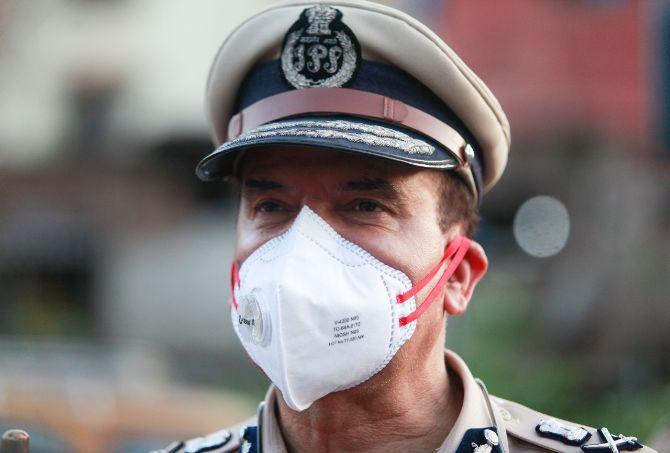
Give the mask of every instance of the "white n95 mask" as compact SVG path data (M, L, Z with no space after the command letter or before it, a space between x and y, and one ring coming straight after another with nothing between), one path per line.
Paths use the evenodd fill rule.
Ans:
M305 205L287 231L261 246L246 259L238 271L235 262L231 269L232 304L231 311L234 328L248 354L280 390L286 403L294 410L302 411L318 399L330 393L356 386L382 370L414 332L417 319L438 295L464 256L469 246L468 238L458 237L449 244L443 258L428 276L414 286L404 273L383 263L355 244L343 238L322 218ZM426 285L452 256L454 256L437 283L420 307L416 308L415 294Z

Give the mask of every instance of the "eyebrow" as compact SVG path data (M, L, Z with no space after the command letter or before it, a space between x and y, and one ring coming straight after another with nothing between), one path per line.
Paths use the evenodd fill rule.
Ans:
M258 191L281 190L286 189L286 186L276 181L263 179L246 179L244 182L244 188L248 190L254 191Z
M390 199L400 199L400 192L395 185L394 185L387 180L382 178L365 178L365 179L349 181L337 187L337 191L348 192L378 192L383 196Z
M387 180L382 178L365 178L357 180L351 180L339 185L335 189L339 192L374 192L390 200L399 200L402 198L400 190L393 184ZM244 181L244 192L258 192L281 191L288 189L288 187L278 181L267 179L259 179L249 178Z

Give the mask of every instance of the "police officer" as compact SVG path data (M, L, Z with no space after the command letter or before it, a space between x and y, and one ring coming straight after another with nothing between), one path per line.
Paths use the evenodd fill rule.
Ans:
M392 8L362 1L340 0L325 2L299 0L270 7L243 22L223 43L212 66L207 86L207 106L212 133L218 148L199 163L196 172L203 181L235 177L242 185L235 254L231 272L233 326L246 352L273 382L257 414L242 425L166 447L167 452L242 451L288 452L347 451L386 452L652 451L631 437L554 418L488 394L484 384L473 377L464 361L444 346L446 317L465 313L475 287L488 268L486 253L472 237L482 196L502 177L510 144L509 123L494 95L442 40L417 20Z

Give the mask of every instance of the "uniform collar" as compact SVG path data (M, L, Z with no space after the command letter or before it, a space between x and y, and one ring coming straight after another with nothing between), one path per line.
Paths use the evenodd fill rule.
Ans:
M438 450L439 453L453 452L457 450L467 430L475 428L482 428L497 425L488 408L485 394L476 381L464 361L455 353L447 349L445 353L445 364L461 381L463 389L463 404L459 415L451 431ZM281 453L287 453L285 442L278 423L276 403L277 393L276 389L272 384L266 394L265 403L265 408L262 415L262 428L263 450ZM509 451L505 437L502 437L504 451Z
M282 453L287 453L286 446L278 421L276 401L277 397L277 391L275 385L271 385L266 394L264 409L262 415L262 431L263 451Z
M452 351L447 349L445 352L445 362L447 367L454 372L454 374L460 378L463 388L463 404L459 415L451 431L440 447L437 451L441 453L452 452L456 452L466 432L470 429L475 429L489 427L497 424L490 412L486 401L487 396L475 379L462 358ZM506 438L502 437L504 447L504 451L509 451L506 444ZM498 429L504 429L500 425Z

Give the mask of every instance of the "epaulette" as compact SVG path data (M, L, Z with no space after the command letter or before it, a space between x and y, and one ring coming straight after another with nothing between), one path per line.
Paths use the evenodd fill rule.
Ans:
M177 441L173 442L164 448L151 453L227 453L238 452L245 443L245 436L248 432L250 427L255 427L256 421L256 415L242 423L207 435L184 441Z
M497 407L500 417L504 423L511 452L520 451L582 452L603 453L622 451L636 451L642 453L656 452L656 451L639 443L636 437L627 435L611 433L606 427L598 429L570 422L538 412L520 404L496 397L491 397L492 401Z

